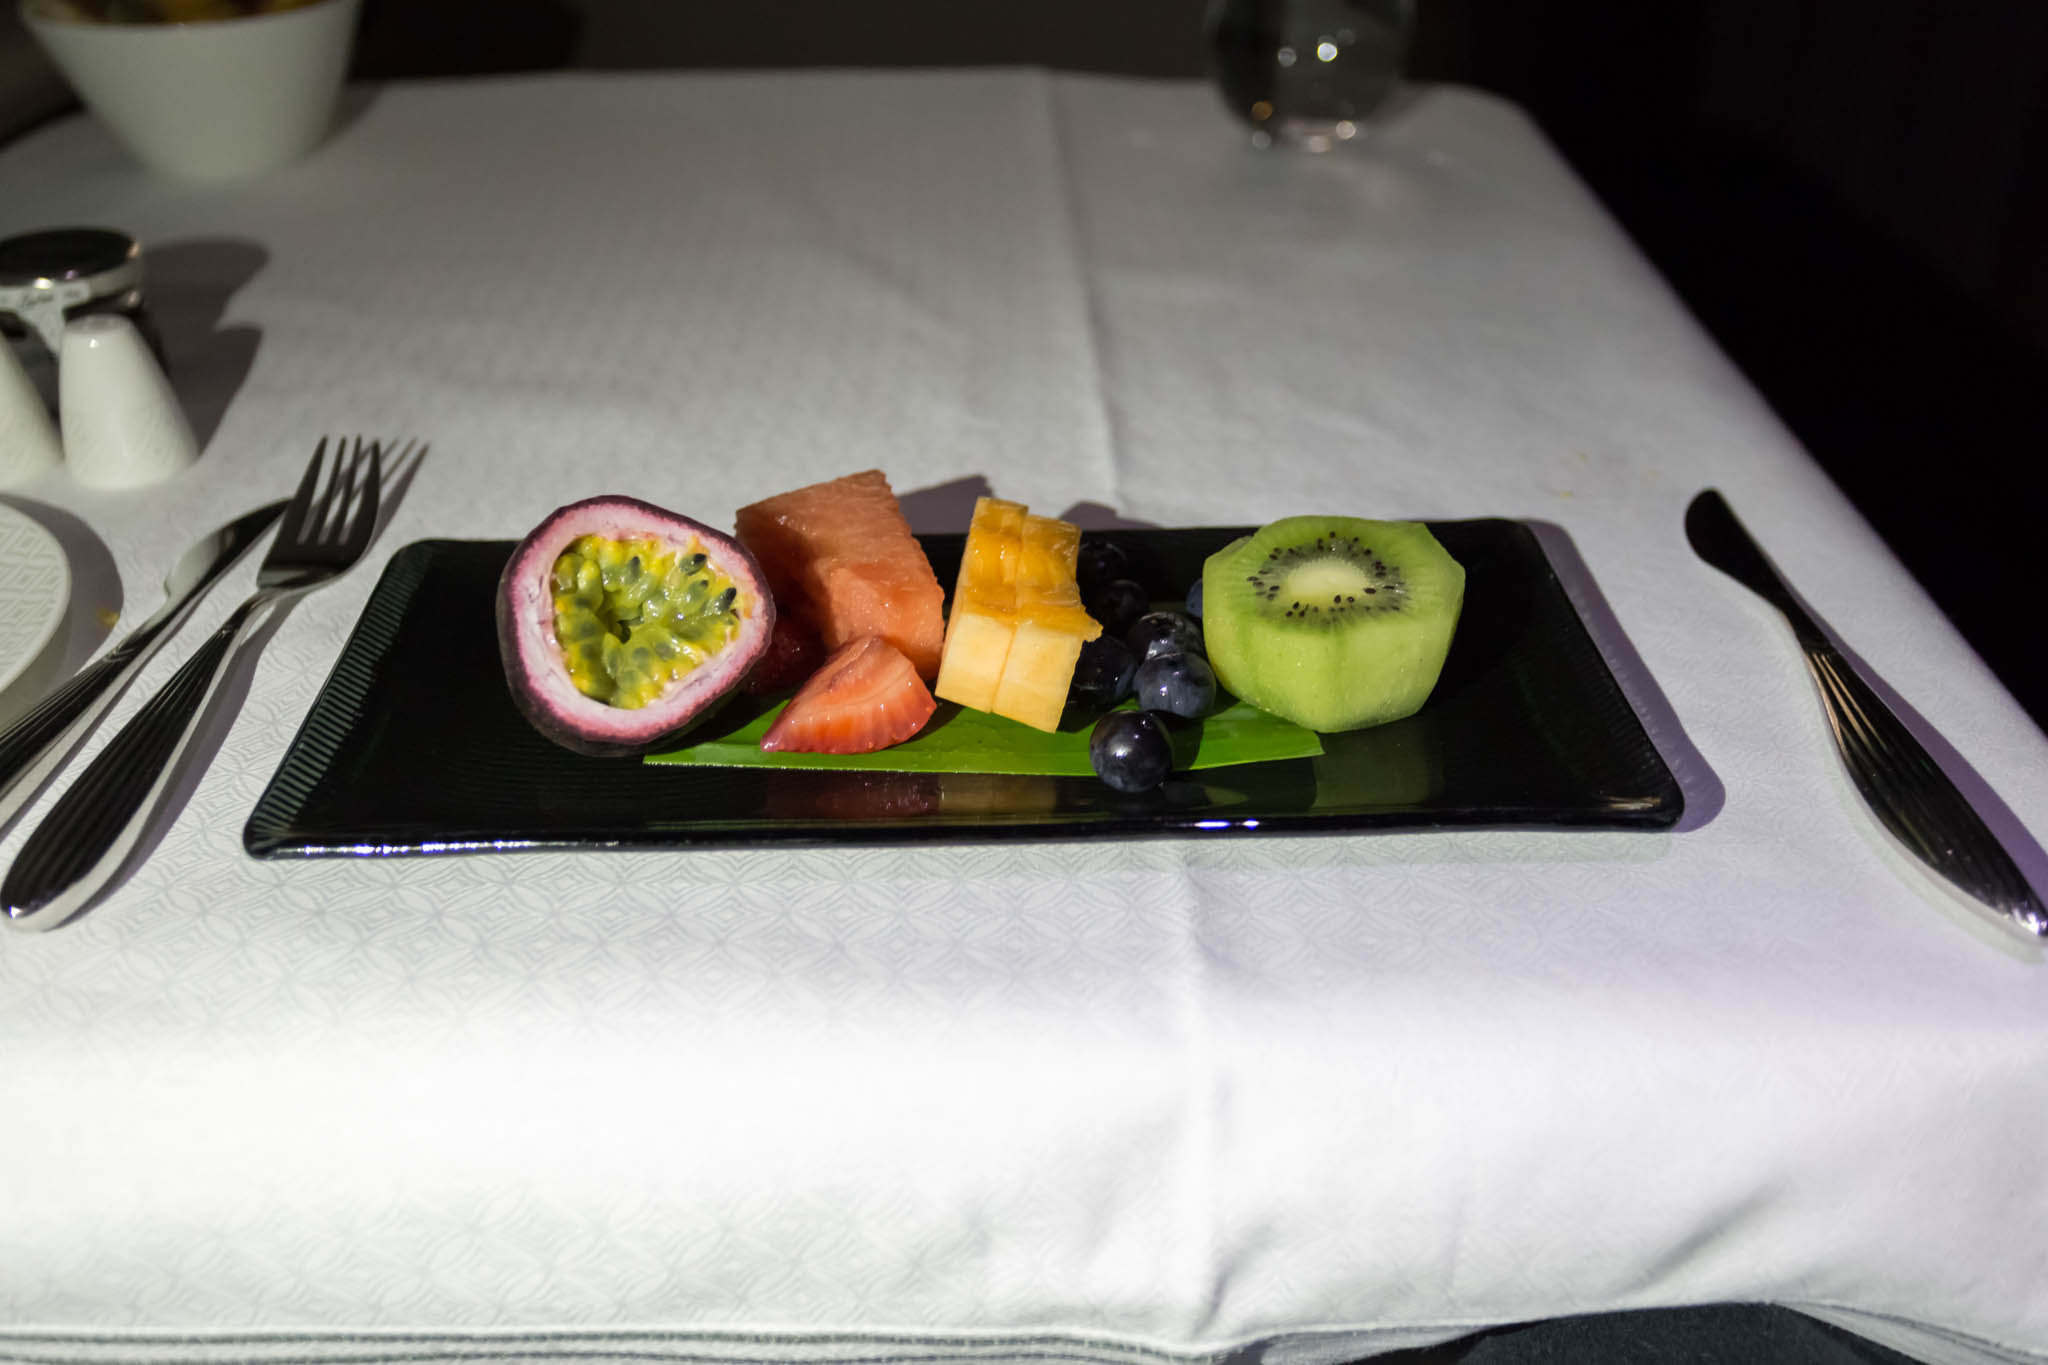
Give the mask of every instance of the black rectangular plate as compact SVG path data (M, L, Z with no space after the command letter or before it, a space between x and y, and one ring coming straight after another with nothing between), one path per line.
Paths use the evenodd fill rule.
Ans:
M1417 716L1372 729L1326 736L1324 756L1178 773L1155 793L1123 795L1092 779L680 767L577 756L540 737L513 708L496 646L493 594L511 543L437 540L410 544L394 554L331 674L245 827L244 845L253 856L369 856L519 849L910 842L1499 827L1667 829L1683 813L1682 793L1608 669L1530 529L1517 521L1491 519L1431 523L1441 542L1468 570L1466 601L1453 648L1433 697ZM1101 531L1129 552L1135 577L1160 599L1178 599L1209 554L1250 528ZM920 537L940 582L954 581L964 536Z

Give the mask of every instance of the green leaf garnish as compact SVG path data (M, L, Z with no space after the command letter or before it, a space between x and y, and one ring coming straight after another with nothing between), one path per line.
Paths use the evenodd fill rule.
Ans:
M785 703L778 701L764 708L748 708L741 697L682 748L645 757L648 763L789 769L1063 776L1093 776L1087 745L1095 716L1068 719L1059 731L1047 733L998 716L942 702L930 723L917 736L891 748L867 754L839 755L761 751L758 743ZM1176 769L1205 769L1252 762L1310 757L1323 753L1318 734L1237 700L1225 708L1176 734Z

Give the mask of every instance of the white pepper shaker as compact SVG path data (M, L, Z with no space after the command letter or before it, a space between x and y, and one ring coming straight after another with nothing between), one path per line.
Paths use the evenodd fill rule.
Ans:
M64 458L76 480L87 486L112 489L140 487L166 479L197 460L197 443L184 410L142 333L126 315L104 312L74 319L65 325L59 368L59 407Z

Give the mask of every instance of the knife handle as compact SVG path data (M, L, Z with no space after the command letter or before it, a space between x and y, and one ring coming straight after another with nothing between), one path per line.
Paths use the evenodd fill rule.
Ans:
M1922 862L2036 937L2048 936L2048 913L2007 852L1941 767L1831 642L1801 638L1804 659L1819 693L1834 741L1849 775L1881 823Z
M127 676L142 665L168 633L164 628L140 628L36 705L0 735L0 828L4 828L63 762L117 696Z
M112 881L139 842L158 801L174 776L246 622L268 594L258 593L227 619L91 762L20 847L0 886L0 908L13 928L39 930L57 927L91 903Z

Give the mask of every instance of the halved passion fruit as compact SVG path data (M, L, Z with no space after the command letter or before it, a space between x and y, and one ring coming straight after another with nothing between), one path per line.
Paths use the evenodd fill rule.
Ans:
M708 715L747 675L769 645L775 618L774 602L756 561L736 540L693 520L630 497L610 496L583 500L554 511L515 548L502 574L497 597L498 642L510 689L518 708L541 733L567 748L600 757L658 750Z

